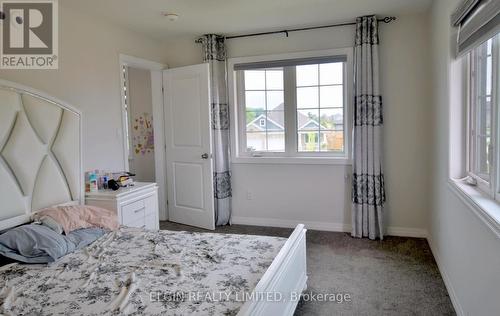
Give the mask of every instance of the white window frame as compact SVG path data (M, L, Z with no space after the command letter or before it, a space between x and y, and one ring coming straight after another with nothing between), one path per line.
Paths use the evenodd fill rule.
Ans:
M353 85L353 47L292 53L245 57L233 58L228 59L228 81L230 112L232 120L232 163L288 163L311 164L339 164L346 165L351 164L352 123ZM333 57L337 56L346 56L344 71L344 153L328 152L296 152L297 144L296 93L289 93L296 90L295 76L288 74L284 74L284 90L289 92L284 94L285 106L294 106L292 110L285 110L285 152L249 152L245 151L246 139L245 129L246 117L240 113L245 113L244 100L238 96L238 91L243 91L243 82L234 69L234 65L248 63L282 60L324 57ZM290 71L285 66L284 72Z
M466 148L466 161L467 175L475 180L478 189L495 200L500 201L500 170L498 166L500 155L500 151L498 144L500 133L499 117L500 107L500 90L498 87L500 78L500 74L498 70L498 64L500 61L500 37L496 37L492 46L492 56L498 56L492 58L492 70L493 76L492 80L491 103L491 116L492 120L491 125L491 143L492 151L490 165L489 179L485 180L483 176L475 173L476 167L476 161L475 160L477 156L475 152L477 144L476 132L473 128L475 127L477 109L474 108L477 97L476 93L475 78L476 71L473 66L474 55L475 51L471 51L467 57L466 84L467 89L466 93L467 119Z

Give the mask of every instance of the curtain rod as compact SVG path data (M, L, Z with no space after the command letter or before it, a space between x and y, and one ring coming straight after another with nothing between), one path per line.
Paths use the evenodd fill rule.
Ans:
M287 38L291 32L305 31L310 30L328 28L335 27L339 27L352 25L356 25L356 22L346 22L344 23L332 24L328 25L316 26L300 28L289 29L277 31L271 31L255 33L245 34L239 35L227 36L226 39L232 39L258 36L276 34L285 34ZM377 20L380 22L390 23L396 20L397 18L393 16L389 16ZM197 43L201 43L201 38L194 41Z

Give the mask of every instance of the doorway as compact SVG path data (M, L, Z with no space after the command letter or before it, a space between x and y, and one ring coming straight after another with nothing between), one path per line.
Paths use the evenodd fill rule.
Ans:
M123 70L126 81L126 85L124 86L125 102L124 106L126 111L127 123L126 138L127 142L128 154L129 172L135 174L135 180L142 182L156 182L155 174L154 153L155 149L154 142L154 131L153 124L155 124L153 114L151 80L151 75L149 70L128 66L123 66Z
M164 134L164 122L162 80L162 71L166 66L152 61L120 54L120 88L122 100L123 153L124 169L134 174L134 180L141 182L154 182L158 185L159 213L160 220L168 220L168 213L166 195L165 145Z

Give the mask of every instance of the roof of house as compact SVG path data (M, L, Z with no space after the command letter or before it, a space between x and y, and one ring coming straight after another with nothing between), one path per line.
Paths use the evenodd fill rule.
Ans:
M284 131L284 103L282 103L272 110L267 112L267 120L266 119L266 114L262 113L247 124L247 130L256 131L265 131L267 126L267 131ZM305 115L298 111L298 122L299 130L318 130L319 125L318 121ZM343 119L342 115L333 115L334 123L339 124L343 124ZM265 126L260 126L260 120L266 120Z

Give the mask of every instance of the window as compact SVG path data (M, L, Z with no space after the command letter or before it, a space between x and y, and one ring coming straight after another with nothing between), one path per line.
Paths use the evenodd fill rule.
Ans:
M241 96L245 105L246 129L246 140L247 150L251 152L282 152L285 150L284 121L284 100L283 77L283 68L266 69L248 70L242 72L244 87L244 94Z
M234 69L232 75L234 86L235 115L237 119L236 151L239 157L307 157L348 158L349 133L347 129L348 95L352 88L349 83L351 64L351 51L345 50L328 51L333 55L318 55L296 58L281 58L284 56L274 56L275 60L261 56L261 60L245 59L230 60L230 68Z
M468 58L469 77L468 84L468 112L468 171L469 175L476 180L479 188L489 194L496 196L499 192L498 180L500 176L497 166L498 156L499 152L496 146L499 136L500 130L497 122L499 115L499 94L500 54L499 49L500 41L500 37L496 36L473 50L469 53Z
M344 121L344 62L337 62L333 63L316 64L299 66L295 66L296 80L297 110L297 128L298 152L334 152L343 153L344 149L344 133L343 129Z

